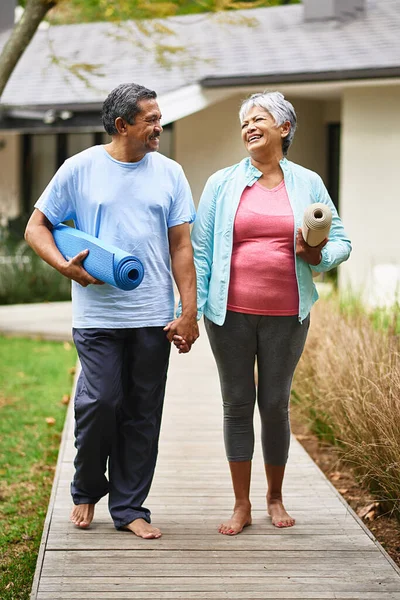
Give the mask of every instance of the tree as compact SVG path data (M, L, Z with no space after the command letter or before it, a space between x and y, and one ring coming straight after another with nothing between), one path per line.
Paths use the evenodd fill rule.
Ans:
M24 12L21 18L15 26L0 56L0 98L10 77L20 58L32 39L38 27L50 9L57 5L57 0L27 0Z
M118 2L105 0L68 0L68 2L59 3L58 8L49 15L50 21L58 24L98 21L117 21L131 19L161 18L173 15L180 15L210 12L219 12L229 10L296 3L301 0L172 0L119 0Z
M139 25L145 19L163 18L172 15L205 12L215 12L254 7L296 3L301 0L150 0L19 0L25 9L21 19L14 27L11 34L0 55L0 98L9 79L19 60L32 39L41 22L48 16L51 23L68 23L101 20L113 21L117 23L127 19L135 19ZM151 30L142 26L141 31L151 35Z

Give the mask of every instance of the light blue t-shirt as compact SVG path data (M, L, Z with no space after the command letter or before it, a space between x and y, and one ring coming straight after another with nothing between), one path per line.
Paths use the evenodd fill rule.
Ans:
M68 159L57 172L35 205L49 220L54 226L66 220L73 219L77 229L92 235L139 258L144 265L145 273L143 281L134 291L124 291L107 284L84 287L73 281L72 286L73 314L73 328L133 328L149 326L164 326L174 316L174 298L170 262L168 228L187 222L191 223L196 216L189 185L180 164L156 152L146 154L142 160L136 163L123 163L112 158L103 146L94 146Z

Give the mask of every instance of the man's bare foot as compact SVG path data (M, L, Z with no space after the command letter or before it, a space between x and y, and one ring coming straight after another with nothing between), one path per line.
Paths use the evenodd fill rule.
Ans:
M240 534L244 527L250 526L252 522L251 513L251 505L244 507L235 507L232 517L225 523L221 524L218 529L219 533L226 535L235 535Z
M74 505L70 517L71 522L75 524L78 527L85 529L89 527L93 519L94 515L95 504L80 504L78 505Z
M158 528L154 527L143 519L142 518L138 518L121 529L128 530L132 532L137 536L146 539L153 539L160 538L162 535L161 531Z
M291 517L287 512L284 507L281 499L267 499L268 512L271 517L273 525L279 528L292 527L295 523L295 519Z

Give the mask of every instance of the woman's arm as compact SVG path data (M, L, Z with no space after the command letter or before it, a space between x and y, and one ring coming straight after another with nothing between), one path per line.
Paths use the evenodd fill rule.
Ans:
M193 227L191 236L194 254L194 260L197 277L197 317L200 318L204 311L204 307L207 302L213 257L216 198L217 191L212 176L207 182L203 191L198 208L196 220Z

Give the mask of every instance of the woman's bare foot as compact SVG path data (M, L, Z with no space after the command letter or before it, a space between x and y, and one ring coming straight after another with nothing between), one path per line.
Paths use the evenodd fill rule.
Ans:
M290 516L285 509L282 502L282 499L267 499L268 512L271 517L273 525L279 528L292 527L295 523L295 519Z
M132 532L137 536L146 539L153 539L160 538L162 535L161 531L158 528L154 527L143 519L142 518L138 518L121 529L128 530Z
M74 505L70 517L71 522L75 524L78 527L85 529L89 527L93 519L94 515L95 504L80 504L78 505Z
M243 528L251 525L252 521L251 514L251 505L244 506L236 506L233 513L232 517L225 523L221 524L218 529L219 533L226 535L236 535L242 532Z

